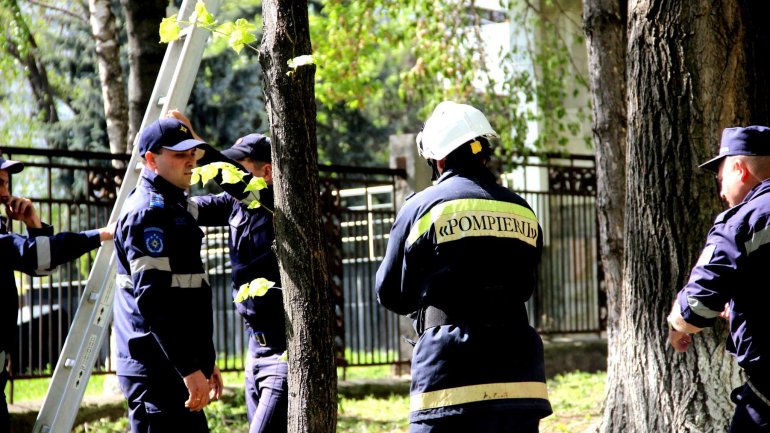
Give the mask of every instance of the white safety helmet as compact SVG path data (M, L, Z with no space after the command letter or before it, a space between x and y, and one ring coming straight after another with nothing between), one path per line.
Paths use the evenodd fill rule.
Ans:
M481 111L469 105L456 103L451 101L444 101L437 106L416 138L419 153L424 158L428 159L441 160L463 144L475 138L480 137L490 138L499 137Z

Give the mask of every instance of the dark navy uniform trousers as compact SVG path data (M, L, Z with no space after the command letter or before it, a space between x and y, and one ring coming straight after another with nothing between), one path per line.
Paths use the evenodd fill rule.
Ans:
M730 426L729 433L770 433L770 383L765 383L755 380L750 379L750 384L748 382L734 390L731 394L731 399L736 405L735 412Z
M121 389L128 402L129 417L133 431L152 433L182 432L187 433L208 433L209 431L206 418L203 411L193 412L185 407L184 402L189 398L189 393L183 382L175 375L170 374L151 377L127 376L118 376Z
M249 354L246 361L245 376L245 389L248 417L250 424L249 433L283 433L287 432L288 416L288 369L287 362L281 359L284 349L276 351L267 346L262 346L256 338L251 336L249 346Z

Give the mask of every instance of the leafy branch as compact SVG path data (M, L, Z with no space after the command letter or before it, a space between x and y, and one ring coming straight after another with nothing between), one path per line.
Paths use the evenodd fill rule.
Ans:
M191 21L179 20L176 14L162 20L160 25L159 34L161 43L168 43L179 39L183 25L186 26L194 25L211 31L215 38L226 38L229 46L239 54L243 48L247 47L257 52L257 48L251 44L257 40L253 32L257 29L256 25L241 17L235 21L226 21L220 24L208 10L202 1L198 1L195 7L195 10L191 17Z
M183 26L189 26L194 25L210 31L216 39L227 39L228 46L239 54L245 46L258 53L258 48L252 45L257 39L253 32L256 30L257 26L246 19L240 18L234 21L225 21L220 24L208 10L202 1L197 1L194 12L191 16L191 21L180 20L175 14L162 20L159 29L160 43L168 43L179 39ZM315 64L313 55L301 55L287 61L289 68L287 75L291 75L295 69L301 66Z
M244 179L249 174L238 169L232 164L225 162L215 162L199 167L194 167L190 185L194 185L200 182L204 186L210 181L215 178L221 173L222 179L221 184L236 184L241 183L245 185L244 192L248 193L261 190L267 188L267 184L263 177L252 177L247 184ZM248 209L254 209L260 207L261 203L257 199L253 199L248 205ZM273 211L265 207L265 209L272 213Z
M235 184L242 183L245 185L244 192L249 192L258 191L267 188L267 184L263 177L252 177L247 184L243 179L249 174L238 169L232 164L225 162L215 162L199 167L194 167L190 185L194 185L200 182L204 186L210 181L221 174L221 184ZM275 283L264 278L257 278L248 283L241 285L234 301L239 303L249 298L264 296L267 292ZM248 209L254 209L260 207L261 203L257 199L253 199L248 205ZM270 209L263 207L266 210L273 213Z

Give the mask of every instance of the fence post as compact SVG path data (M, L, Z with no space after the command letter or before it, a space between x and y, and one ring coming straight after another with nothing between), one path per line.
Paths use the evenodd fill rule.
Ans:
M405 170L407 174L406 180L397 179L395 184L394 205L397 213L403 204L406 197L413 192L418 192L431 185L431 169L423 158L419 155L415 141L416 134L402 134L389 136L390 158L390 167ZM399 362L396 366L397 374L408 373L413 349L402 337L406 337L412 340L416 340L416 336L410 319L399 315Z

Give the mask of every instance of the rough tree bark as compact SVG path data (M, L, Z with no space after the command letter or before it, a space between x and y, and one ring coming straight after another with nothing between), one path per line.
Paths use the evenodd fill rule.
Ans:
M260 62L263 68L266 106L274 148L273 153L277 253L281 267L285 309L287 314L289 378L289 432L333 433L336 429L337 393L332 330L332 314L320 215L314 89L314 65L301 66L291 71L286 62L298 56L311 54L307 1L285 0L264 0L263 5L263 36L260 52Z
M600 250L607 304L608 371L616 371L622 361L617 350L620 344L617 324L622 316L620 295L623 278L625 191L625 172L627 121L625 78L626 74L627 18L627 2L620 0L586 0L583 4L584 29L587 36L589 75L593 112L593 140L595 151L597 191L596 205L600 240ZM613 387L606 387L608 400L613 391ZM620 401L616 406L617 410L623 411Z
M765 3L700 0L681 2L639 0L628 2L626 78L610 71L601 78L602 86L625 86L628 115L623 283L610 296L618 306L609 313L617 316L610 320L610 361L608 365L608 392L601 432L724 432L734 409L727 396L740 381L738 364L724 352L725 325L698 335L688 354L676 354L668 347L665 319L677 290L686 282L715 216L721 211L713 178L696 167L715 153L723 127L768 122L767 61L760 53L769 40L757 21L768 13ZM596 0L586 0L586 10L617 10L618 6ZM598 172L612 170L610 161L599 158ZM612 105L604 101L596 106L606 118ZM594 44L602 28L594 24L595 33L588 32ZM595 94L598 99L615 97L604 92ZM592 57L601 54L592 49Z
M131 152L134 139L141 125L167 46L159 43L159 28L161 20L166 16L166 10L169 0L149 0L145 1L131 0L121 0L125 15L128 41L128 55L130 71L128 85L128 120L129 124L127 141L128 145L127 152ZM174 107L184 111L185 107Z
M127 134L128 130L128 104L120 61L120 48L114 14L112 13L110 0L89 0L90 23L95 42L106 122L111 153L125 153L128 146Z

